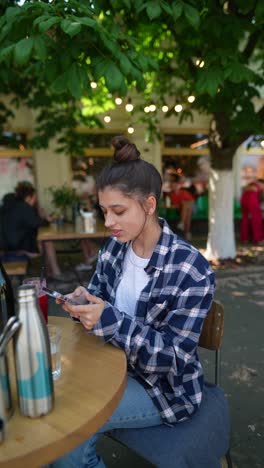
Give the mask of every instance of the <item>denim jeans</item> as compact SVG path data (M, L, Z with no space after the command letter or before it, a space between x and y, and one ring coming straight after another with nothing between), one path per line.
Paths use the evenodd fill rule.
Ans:
M152 426L157 426L162 424L159 412L153 403L143 386L131 377L128 377L126 389L122 398L114 412L107 422L92 436L75 449L52 463L52 467L57 468L105 468L103 461L96 453L96 443L101 434L112 429L144 428Z

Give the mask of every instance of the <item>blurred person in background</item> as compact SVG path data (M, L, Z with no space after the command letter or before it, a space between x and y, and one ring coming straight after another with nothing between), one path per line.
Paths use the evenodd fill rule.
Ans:
M171 206L175 207L179 210L180 214L180 221L177 226L180 230L184 231L185 239L190 240L191 238L191 227L192 215L195 204L195 194L196 196L195 188L192 184L190 187L183 187L183 181L181 177L174 173L171 177L171 190L170 194L171 202Z
M40 246L37 240L37 236L38 228L42 226L47 226L52 220L52 218L39 213L37 202L36 190L30 182L22 181L17 184L14 193L8 193L3 197L1 211L3 237L5 250L22 254L32 257L39 255ZM50 241L45 244L47 260L47 274L55 278L60 278L61 272L57 260L54 243Z
M250 238L250 233L252 236L252 240L254 243L258 243L262 242L264 238L263 225L261 206L261 200L263 199L264 187L264 182L261 178L260 180L253 181L247 184L243 189L240 201L241 205L242 215L240 231L240 240L243 242L249 242Z

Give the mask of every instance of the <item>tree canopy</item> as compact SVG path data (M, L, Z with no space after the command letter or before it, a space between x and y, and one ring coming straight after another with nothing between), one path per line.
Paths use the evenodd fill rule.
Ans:
M184 109L179 115L180 121L191 118L193 109L213 116L210 141L213 164L219 167L230 167L232 156L237 146L251 134L263 133L264 108L257 109L254 100L259 97L264 83L264 27L264 4L262 0L234 0L230 1L202 0L92 0L85 2L74 0L33 1L27 0L21 5L19 1L1 1L0 38L0 95L13 95L10 109L0 103L0 124L4 123L15 107L21 102L38 111L34 142L35 146L47 146L49 138L62 132L61 142L69 151L78 143L72 135L72 129L79 123L91 126L100 125L98 110L106 110L112 107L115 93L124 97L131 88L141 92L147 103L154 99L156 104L172 103L167 115L174 113L174 103L182 103ZM142 113L141 117L154 130L158 122L155 113L148 115ZM91 107L90 112L83 113L82 97L86 97L86 105ZM186 99L189 94L195 95L195 101L190 105ZM96 91L90 87L93 81L97 83ZM141 108L135 110L143 111L143 102Z

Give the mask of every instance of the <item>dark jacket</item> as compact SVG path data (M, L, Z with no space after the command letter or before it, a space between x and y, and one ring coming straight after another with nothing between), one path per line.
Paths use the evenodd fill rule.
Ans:
M40 226L48 225L47 221L39 216L36 209L25 202L16 198L14 194L7 194L3 199L3 204L1 208L1 218L3 242L5 250L11 251L24 250L30 252L38 252L37 239L37 231Z

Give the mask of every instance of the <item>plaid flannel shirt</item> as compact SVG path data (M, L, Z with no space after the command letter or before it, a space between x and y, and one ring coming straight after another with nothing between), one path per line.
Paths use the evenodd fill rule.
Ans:
M123 262L129 243L122 244L114 238L110 238L100 253L96 270L88 287L89 292L103 299L106 304L102 314L93 330L94 334L122 349L126 354L129 374L134 376L142 383L158 409L164 423L171 425L188 418L199 406L202 398L203 372L197 353L197 348L203 322L211 306L214 288L214 274L205 258L192 246L173 233L165 220L159 219L162 229L160 238L145 270L149 277L149 282L142 291L136 306L135 316L131 317L124 311L119 310L114 306L117 287L121 279Z

